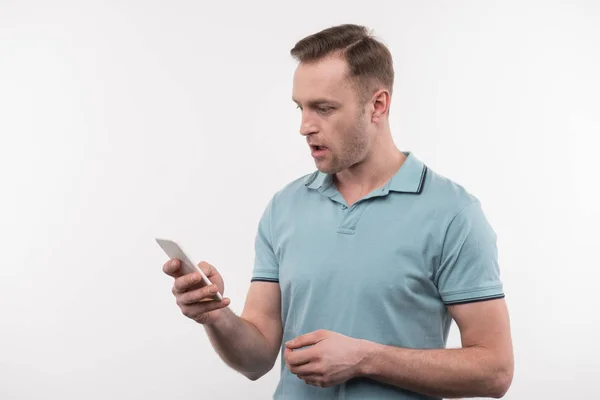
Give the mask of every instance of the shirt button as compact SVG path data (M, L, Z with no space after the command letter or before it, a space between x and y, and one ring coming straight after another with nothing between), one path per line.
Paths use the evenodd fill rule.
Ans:
M346 205L342 205L342 209L346 210L348 207Z

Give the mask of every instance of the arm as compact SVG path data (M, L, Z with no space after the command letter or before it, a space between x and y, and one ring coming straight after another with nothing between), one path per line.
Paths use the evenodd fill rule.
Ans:
M358 376L366 377L416 392L443 397L468 397L483 396L502 397L512 382L513 370L513 354L508 313L504 299L497 260L496 235L484 216L479 203L474 201L454 216L445 233L438 264L435 269L434 282L439 291L440 298L457 324L461 335L462 349L422 349L402 348L344 336L335 332L320 330L302 335L286 343L284 357L290 371L309 384L326 387L341 383Z
M278 282L263 282L257 281L251 283L244 309L240 318L228 308L219 309L214 323L204 325L211 343L217 353L226 364L252 380L256 380L271 370L276 360L280 349L282 337L282 328L280 310L280 290Z
M244 308L240 317L236 316L232 311L226 308L220 310L214 324L205 325L210 341L215 350L226 364L252 380L256 380L271 370L280 351L283 332L281 317L281 295L278 280L279 265L272 243L271 217L273 204L272 199L267 206L260 220L255 240L255 262L250 287Z
M504 299L492 300L449 306L449 311L456 322L461 333L462 349L426 349L422 350L393 347L365 341L361 342L364 357L359 366L359 375L428 395L450 398L459 397L491 397L500 398L506 393L512 381L513 371L513 353L508 312Z

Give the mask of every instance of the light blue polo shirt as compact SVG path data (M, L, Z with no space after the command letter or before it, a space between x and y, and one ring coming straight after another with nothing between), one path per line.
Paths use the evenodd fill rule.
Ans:
M335 387L321 388L307 384L289 371L283 359L283 343L300 335L320 329L325 329L387 345L421 349L445 347L451 321L446 305L504 297L497 256L496 235L484 215L479 201L461 186L431 170L410 152L406 152L407 159L394 176L382 187L373 191L349 207L332 182L331 176L317 171L292 182L273 195L259 222L255 245L256 258L251 280L278 282L281 288L283 336L281 354L280 379L274 394L274 399L380 399L438 399L403 390L365 378L356 378Z

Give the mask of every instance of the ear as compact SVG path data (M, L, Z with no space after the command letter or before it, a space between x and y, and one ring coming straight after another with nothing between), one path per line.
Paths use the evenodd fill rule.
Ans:
M391 97L389 91L385 89L380 89L373 95L372 100L373 109L372 118L372 122L376 123L381 121L382 117L387 117L390 105Z

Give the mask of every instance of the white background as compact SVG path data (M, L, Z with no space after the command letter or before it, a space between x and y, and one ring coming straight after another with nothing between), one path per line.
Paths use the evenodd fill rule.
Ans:
M252 383L224 365L212 349L201 327L180 314L170 290L173 281L160 270L166 258L154 241L155 235L178 239L197 259L211 262L223 273L232 310L241 312L251 276L255 227L269 197L286 183L315 169L304 140L299 134L300 115L290 98L294 65L288 50L302 37L329 26L348 22L366 24L387 44L395 57L396 79L390 124L399 148L409 150L436 171L460 183L479 198L499 237L500 260L511 316L516 358L515 378L506 399L596 399L600 356L598 348L599 211L600 79L600 7L596 1L492 1L284 2L114 1L60 2L0 0L0 247L0 399L262 399L271 397L279 375L279 360L270 374ZM455 328L448 346L460 343Z

